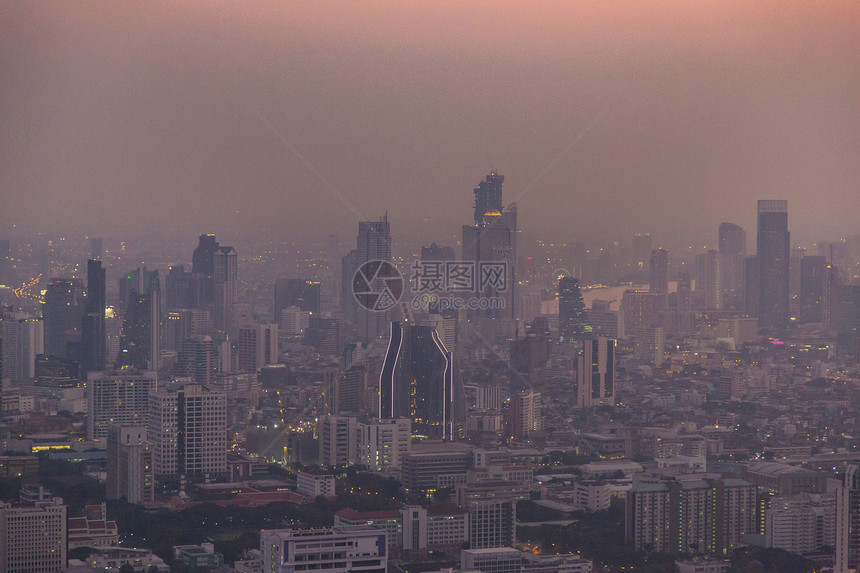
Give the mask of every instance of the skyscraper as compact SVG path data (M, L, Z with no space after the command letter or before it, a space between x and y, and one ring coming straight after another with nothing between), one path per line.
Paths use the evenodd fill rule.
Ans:
M225 333L230 332L235 328L234 307L238 300L238 271L237 254L233 247L227 246L219 246L214 255L214 297L213 318L216 328Z
M24 313L10 314L3 313L0 317L0 338L2 342L2 372L3 378L18 384L31 380L35 374L35 365L36 355L44 353L43 321Z
M168 481L187 479L191 481L207 481L225 476L227 469L226 453L227 449L226 398L224 394L210 391L202 385L188 384L177 390L160 388L149 395L149 419L147 440L153 449L153 465L156 478Z
M475 190L475 202L474 223L462 227L462 261L474 264L473 273L474 282L472 289L463 289L478 295L481 299L503 301L473 313L485 320L479 326L484 337L497 335L512 336L514 331L516 288L517 232L517 210L515 202L502 209L502 184L505 177L492 171ZM493 281L484 280L493 275L486 274L487 269L502 269Z
M722 285L724 307L739 310L744 308L744 259L746 255L746 232L739 226L731 223L723 222L719 228L719 251L721 258Z
M341 308L346 318L358 329L361 340L367 343L385 334L389 320L390 313L386 311L377 312L366 309L359 305L353 293L353 281L357 271L364 263L377 260L391 262L392 243L387 215L381 221L360 221L356 248L342 258L342 268ZM337 352L343 350L338 347Z
M577 368L577 406L581 408L604 405L615 406L615 359L614 355L616 340L599 335L596 339L583 341L582 354L578 357Z
M758 228L757 239L759 322L761 326L781 327L787 324L789 317L789 274L790 234L788 230L788 209L786 200L758 200Z
M273 315L275 322L279 321L283 310L294 305L302 311L311 312L316 314L320 313L320 292L321 286L319 282L295 278L293 279L278 279L274 286L274 308Z
M160 290L150 290L145 294L139 295L136 291L132 291L123 323L122 334L120 340L120 350L116 362L119 367L128 366L141 370L158 370L161 350L160 345Z
M649 285L650 292L657 292L668 293L669 257L668 252L660 247L651 251L650 258L650 267L649 272L650 276Z
M79 350L81 335L82 318L86 310L86 301L83 283L77 279L65 279L57 278L51 280L45 293L43 310L44 326L44 345L46 353L67 358L80 359Z
M107 358L106 323L105 319L106 297L106 275L101 260L88 260L87 291L85 314L82 319L82 372L105 370Z
M576 341L581 340L585 337L586 321L586 311L584 301L579 288L578 279L571 277L562 277L559 281L558 291L559 303L559 333L561 341Z
M112 372L92 372L88 374L88 438L93 439L103 439L107 437L110 424L122 424L132 426L142 426L146 424L149 404L149 394L157 388L157 374L153 371L120 370Z
M823 322L824 316L825 291L827 275L827 262L825 256L806 256L801 259L800 270L800 323Z
M475 199L474 208L474 223L479 224L483 223L485 214L492 211L500 212L503 210L502 199L502 185L505 177L492 171L474 190Z
M380 377L379 398L379 418L409 417L412 421L412 429L414 434L433 438L452 439L455 431L454 396L454 366L453 353L446 348L435 329L427 325L408 325L393 321L390 328L390 338Z

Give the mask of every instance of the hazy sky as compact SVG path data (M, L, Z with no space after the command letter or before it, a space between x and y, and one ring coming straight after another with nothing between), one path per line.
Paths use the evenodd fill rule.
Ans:
M699 235L714 244L719 221L738 222L753 238L756 198L788 198L792 236L802 243L860 232L860 1L722 1L388 2L279 0L274 2L2 2L0 22L0 234L60 231L107 235L167 227L180 233L260 231L281 235L356 235L358 218L377 219L387 208L393 231L429 240L453 234L471 218L472 190L492 167L505 175L505 201L518 201L521 226L533 234L571 239L627 237L649 231L660 241Z

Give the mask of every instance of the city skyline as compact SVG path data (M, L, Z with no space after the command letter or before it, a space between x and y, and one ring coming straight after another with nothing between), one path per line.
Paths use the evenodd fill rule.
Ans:
M787 11L775 2L704 7L671 1L631 11L619 3L597 7L560 3L529 10L517 3L390 7L361 3L344 10L326 2L304 7L259 3L250 8L155 4L109 8L95 1L45 12L24 4L3 8L3 63L9 79L0 89L6 117L1 137L0 184L7 194L0 234L117 234L174 233L189 226L226 236L244 232L293 237L336 231L388 211L395 233L426 244L457 232L477 177L494 169L506 175L506 201L519 203L521 227L560 240L609 239L647 232L664 241L676 237L698 242L723 220L754 229L754 198L787 198L796 213L791 232L803 244L854 233L858 145L858 69L853 60L859 6L848 2L797 4Z

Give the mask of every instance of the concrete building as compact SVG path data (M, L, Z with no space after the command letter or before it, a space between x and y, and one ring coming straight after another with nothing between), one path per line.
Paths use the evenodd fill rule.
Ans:
M358 419L353 416L345 416L327 415L319 418L317 431L319 438L319 464L325 467L332 467L357 463L358 457L357 451L358 443Z
M29 503L0 503L0 573L58 573L64 570L67 564L67 507L61 498L52 498Z
M107 462L106 495L107 499L117 499L125 497L129 503L138 504L152 503L154 499L154 484L155 484L152 449L147 440L147 428L143 426L126 426L115 424L109 426L107 441Z
M109 372L97 371L89 373L87 393L88 399L88 438L93 439L106 439L109 425L116 424L131 426L143 426L147 424L149 408L149 393L157 389L157 372L153 371L120 370Z
M385 529L365 526L347 526L313 529L302 529L262 530L260 541L260 550L262 554L263 569L262 573L291 573L300 569L307 570L323 569L332 573L386 573L388 564L387 537Z
M388 472L400 468L405 455L410 452L411 444L411 420L407 418L396 418L392 419L373 419L366 422L359 422L357 428L357 457L358 463L364 465L370 472Z
M327 497L332 497L336 495L336 482L333 475L324 470L311 468L312 469L300 470L297 474L297 491L301 494L313 498L321 495Z

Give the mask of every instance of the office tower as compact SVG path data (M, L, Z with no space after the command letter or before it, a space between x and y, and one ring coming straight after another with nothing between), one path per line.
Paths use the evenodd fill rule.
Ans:
M98 237L90 238L90 259L99 261L103 260L104 252L103 243L103 239Z
M36 357L35 367L34 394L38 396L50 396L61 400L65 390L78 387L79 381L79 366L76 361L53 355L41 354Z
M464 275L470 273L471 280L452 281L450 271L446 265L446 275L447 289L469 297L477 295L481 299L498 302L478 311L473 311L473 315L481 317L478 328L485 338L507 337L513 336L515 328L513 320L517 315L516 307L517 214L516 203L502 209L502 186L504 176L492 172L475 190L475 202L474 223L462 227L462 260L470 265L469 269L464 269Z
M854 464L849 464L845 471L842 484L837 487L835 560L834 565L834 573L848 573L855 570L860 564L860 467Z
M761 326L770 327L782 327L787 324L789 317L789 264L790 234L788 230L788 209L786 200L758 200L758 227L757 240L759 321Z
M192 275L191 279L193 296L196 308L207 309L211 308L215 302L215 292L214 285L215 263L214 258L219 245L214 234L201 234L199 238L198 246L194 251L192 257Z
M529 390L521 390L511 397L511 403L509 411L509 415L511 431L511 435L520 438L527 438L536 434L543 430L543 419L541 411L541 393Z
M721 261L723 299L724 307L736 310L744 310L744 260L746 256L746 233L740 226L730 223L724 222L719 225L719 250Z
M196 305L193 296L194 293L192 287L191 274L186 272L183 265L170 266L165 279L165 307L167 311L192 308Z
M145 266L123 275L119 277L119 295L120 293L119 308L123 311L126 309L131 299L132 290L139 294L153 290L160 291L160 280L158 270L148 271Z
M205 334L186 338L182 343L182 348L179 353L175 367L176 374L180 376L190 376L198 384L207 385L212 382L214 375L217 371L218 357L213 339Z
M669 257L668 252L662 248L658 248L651 251L649 262L650 266L649 273L650 277L649 282L649 290L653 292L668 293Z
M357 364L341 372L332 372L327 381L325 393L326 403L326 410L334 414L342 414L350 412L357 412L364 409L365 396L367 389L367 371L364 365Z
M122 334L120 338L120 350L116 362L119 367L129 367L140 370L158 370L160 363L161 324L160 319L160 291L151 289L144 294L139 294L134 290L130 293L128 306L123 322Z
M82 371L85 372L105 369L107 360L107 339L105 314L106 304L106 275L101 260L88 260L87 292L85 309L86 313L82 319Z
M603 335L612 338L617 338L619 334L619 312L616 310L611 310L611 305L609 301L599 300L593 300L591 308L587 310L586 315L587 323L591 328L593 336Z
M837 286L835 304L836 308L833 319L836 335L837 349L855 361L860 357L860 285L843 285Z
M652 236L648 233L634 234L632 242L632 264L634 272L649 272L650 255L652 251Z
M356 273L362 265L370 261L391 261L391 238L387 215L380 221L375 222L369 221L360 222L356 248L342 258L342 276L340 305L346 319L358 329L359 338L364 342L370 342L384 335L391 314L387 311L372 311L360 306L355 297L354 292ZM378 278L369 287L376 292L381 292L383 288L382 279Z
M175 311L168 311L165 316L162 344L164 350L180 352L182 348L182 344L185 340L193 335L192 330L192 309L182 309Z
M656 293L643 290L628 289L624 293L620 304L621 326L620 333L623 338L634 336L639 329L648 326L662 324L661 314L668 309L668 296L664 293Z
M663 326L651 326L642 327L636 332L634 344L634 357L645 362L659 367L665 361L665 332Z
M455 249L453 247L445 246L439 246L435 243L433 243L429 246L421 246L421 255L420 257L422 261L452 261L456 259Z
M238 290L237 253L231 246L219 246L214 255L214 282L215 296L213 310L213 318L216 328L222 332L231 332L235 328L234 311L234 306L238 301Z
M58 573L67 569L67 508L62 499L51 496L39 496L38 501L9 504L0 502L0 573Z
M636 550L648 549L673 554L686 553L723 556L744 543L743 536L756 533L756 485L735 478L705 479L693 481L677 481L665 479L655 483L636 483L627 495L625 537L632 541Z
M359 421L357 425L357 463L364 465L370 472L381 473L389 472L400 468L403 457L409 453L411 444L411 422L408 418L374 419Z
M129 426L118 424L111 424L108 430L106 453L107 461L106 484L106 499L119 499L125 497L129 503L138 504L152 503L154 499L154 480L152 460L152 451L147 440L147 428L143 426Z
M243 326L238 329L236 340L236 349L239 372L256 372L265 365L274 364L278 362L279 355L278 350L278 324L265 323Z
M759 271L758 264L758 256L749 256L744 259L744 311L747 316L752 317L757 317L759 312L759 284L758 275Z
M283 573L300 570L327 570L333 573L358 572L365 573L387 573L387 553L388 542L385 529L369 525L335 526L331 528L264 530L260 534L260 550L263 564L262 573Z
M84 287L82 282L76 279L59 279L52 279L47 288L44 299L43 311L44 329L44 347L46 353L67 358L79 359L78 353L81 337L82 318L86 311L86 303Z
M358 418L354 416L342 416L329 414L319 418L317 431L319 446L319 462L322 467L333 467L357 463L358 429Z
M153 466L156 479L167 482L184 481L205 482L225 476L227 471L226 451L227 447L226 399L224 394L210 391L204 385L188 384L177 390L160 388L150 394L148 434L147 439L153 450Z
M800 323L823 322L825 293L827 273L827 262L824 256L806 256L801 259L800 268Z
M722 309L724 305L723 297L724 293L724 288L722 282L724 275L722 267L722 257L718 251L712 249L704 253L701 253L696 256L696 291L702 293L706 309Z
M316 314L320 313L320 290L322 285L318 282L301 279L279 279L275 282L274 291L274 310L273 314L275 321L280 321L282 311L290 307L296 307L302 311Z
M794 246L790 249L789 266L789 317L798 320L800 313L801 268L801 261L806 255L806 248Z
M599 336L593 340L586 340L582 342L582 352L577 361L577 407L582 408L604 405L615 406L615 340L604 336Z
M110 424L120 424L130 426L142 426L146 424L149 405L149 394L157 388L157 373L153 371L120 370L111 372L98 371L89 373L87 390L88 404L88 438L102 440L106 438Z
M532 476L531 470L520 466L498 466L494 465L471 469L466 472L466 481L456 486L457 505L469 511L469 539L471 548L475 549L499 547L510 547L515 544L516 526L516 509L518 501L525 501L529 499Z
M474 190L475 199L474 206L474 222L478 224L482 223L486 213L493 211L501 212L503 210L502 199L502 187L505 176L491 172Z
M3 378L8 380L15 384L19 384L32 380L35 375L35 366L36 356L44 353L43 338L43 321L23 313L10 314L5 313L0 316L0 338L3 342L2 351Z
M327 355L341 355L344 346L348 341L349 333L346 325L340 318L309 315L308 325L305 331L305 343L313 347L322 354Z
M578 341L585 338L587 325L585 304L579 286L578 279L571 277L561 277L558 286L559 312L558 318L559 324L559 338L562 342L569 341Z
M455 429L453 355L444 345L433 327L425 325L409 325L393 322L390 327L390 338L380 377L379 406L379 418L409 417L412 421L412 430L416 435L434 438L453 439Z

